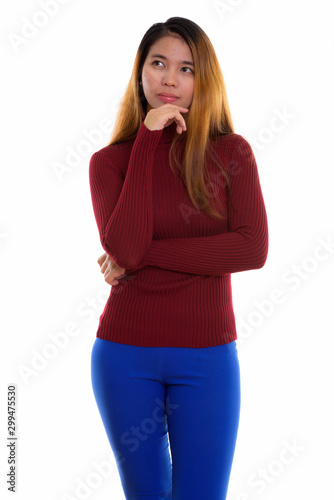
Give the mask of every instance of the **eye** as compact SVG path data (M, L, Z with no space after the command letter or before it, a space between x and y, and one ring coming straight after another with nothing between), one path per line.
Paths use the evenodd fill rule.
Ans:
M154 63L162 63L163 65L162 61L156 60L151 63L154 65L156 64ZM192 72L193 72L191 68L187 67L183 67L182 69L188 69Z

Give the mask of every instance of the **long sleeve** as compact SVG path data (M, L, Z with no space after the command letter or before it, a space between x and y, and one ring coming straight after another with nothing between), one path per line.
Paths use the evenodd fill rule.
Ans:
M228 231L217 235L202 237L178 238L159 240L153 240L144 258L134 267L126 268L125 273L131 273L145 266L154 266L166 269L185 273L215 276L260 268L264 266L268 253L268 222L256 161L250 145L242 136L235 134L232 141L228 145L230 159L237 168L236 174L231 176L231 193L235 211L228 201Z
M137 134L132 147L125 178L122 174L117 147L106 147L92 155L89 165L89 179L93 208L102 246L106 252L119 267L125 268L137 265L146 254L151 244L153 232L152 183L152 172L154 156L154 152L159 142L162 130L149 130L143 122Z

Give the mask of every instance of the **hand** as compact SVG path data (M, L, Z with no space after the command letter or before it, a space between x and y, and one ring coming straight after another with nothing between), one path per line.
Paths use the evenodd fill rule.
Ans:
M186 130L186 122L180 112L188 112L187 108L182 107L169 103L167 103L159 107L151 109L147 114L144 123L146 127L150 130L160 130L169 125L174 121L177 123L177 133L181 133Z
M121 268L115 264L107 253L104 253L98 258L97 263L100 265L101 271L104 275L104 278L107 283L111 285L118 285L120 281L116 280L123 275L125 276L125 268Z

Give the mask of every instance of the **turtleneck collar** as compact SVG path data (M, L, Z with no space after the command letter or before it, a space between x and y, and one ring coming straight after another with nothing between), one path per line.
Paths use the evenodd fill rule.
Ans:
M160 142L167 143L172 142L175 135L177 134L176 129L177 125L175 121L168 126L163 128L159 143Z

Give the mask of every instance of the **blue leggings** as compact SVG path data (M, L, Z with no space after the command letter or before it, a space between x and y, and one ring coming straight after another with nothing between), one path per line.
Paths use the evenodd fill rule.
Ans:
M96 338L92 348L91 363L91 376L94 395L116 462L126 500L225 500L227 493L239 426L240 404L240 371L236 342L204 348L150 347L129 345Z

